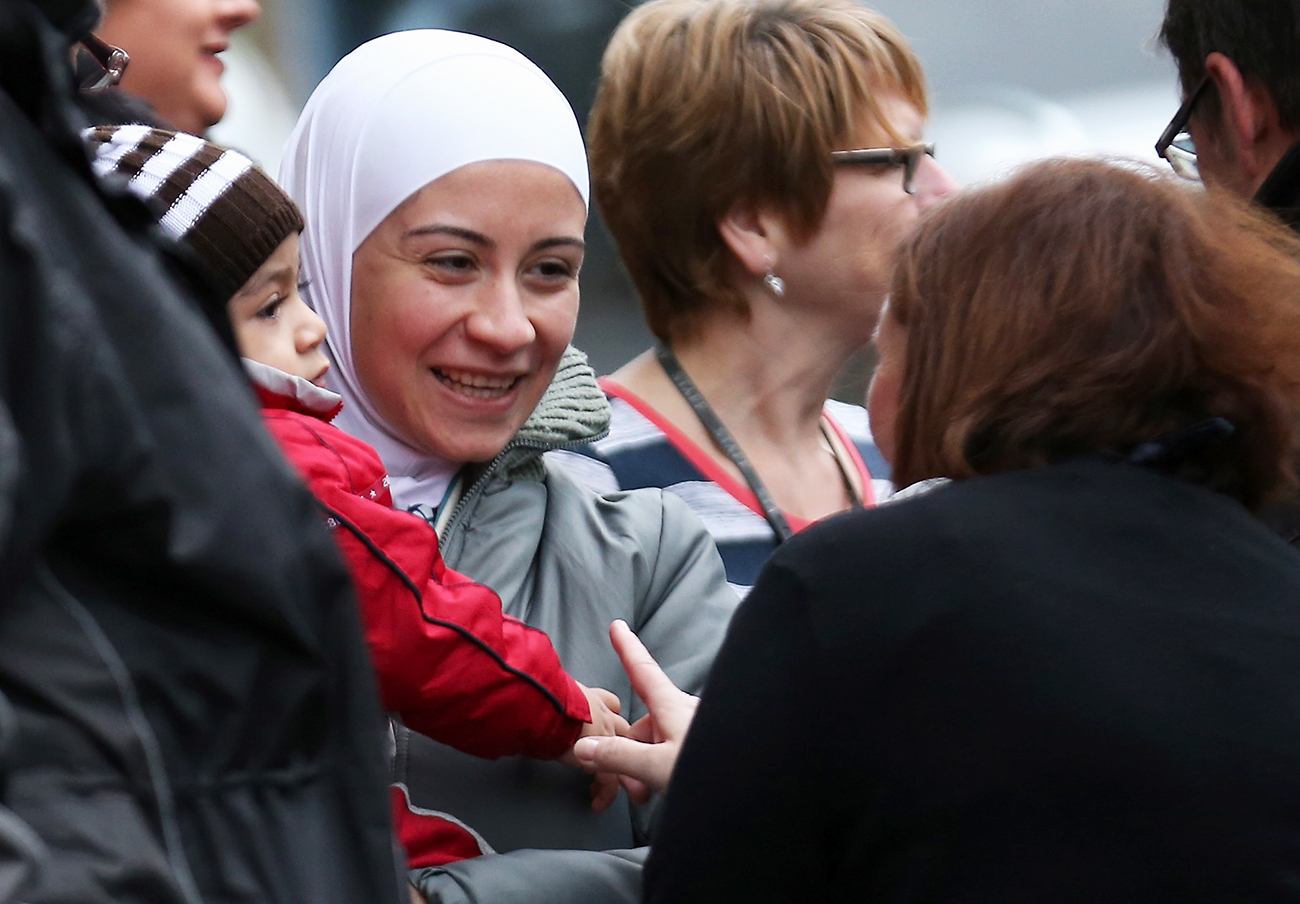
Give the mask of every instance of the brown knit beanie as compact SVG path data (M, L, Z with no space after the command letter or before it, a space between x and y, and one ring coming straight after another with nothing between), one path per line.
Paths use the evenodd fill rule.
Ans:
M84 132L96 156L92 166L100 177L126 179L126 188L156 211L161 231L192 249L206 267L224 297L232 297L288 236L303 230L302 216L293 201L247 157L188 134L157 129L142 125L99 126Z

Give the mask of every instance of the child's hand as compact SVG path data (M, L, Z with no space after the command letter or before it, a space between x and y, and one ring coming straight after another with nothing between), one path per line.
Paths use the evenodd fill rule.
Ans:
M591 714L591 722L583 727L580 737L625 735L629 729L629 724L621 715L621 702L615 694L603 688L589 688L579 684L587 698Z
M615 694L602 688L590 688L580 685L586 695L591 713L591 722L583 727L580 737L624 735L629 731L629 724L621 715L621 702ZM590 791L592 810L598 814L610 806L618 796L620 784L617 776L611 773L599 773L594 776ZM561 759L568 764L577 766L578 762L571 751Z

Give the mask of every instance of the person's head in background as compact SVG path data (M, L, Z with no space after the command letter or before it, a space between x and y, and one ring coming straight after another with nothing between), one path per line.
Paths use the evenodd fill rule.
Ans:
M297 207L272 179L241 154L187 134L133 125L96 127L86 134L96 155L94 168L101 177L120 182L155 211L161 231L191 251L220 295L229 298L227 309L241 356L323 387L328 364L323 347L326 331L324 321L306 305L299 292L299 235L304 225Z
M1034 164L1007 181L961 196L928 215L902 251L881 326L881 366L868 398L881 446L889 450L900 487L937 476L960 479L1052 464L1082 453L1126 456L1184 431L1182 452L1168 443L1167 471L1254 506L1294 481L1295 412L1300 400L1300 238L1228 193L1198 191L1161 172L1077 159ZM1216 417L1227 420L1232 432L1221 435Z
M1209 185L1225 188L1242 197L1253 197L1300 137L1300 5L1294 0L1169 0L1158 37L1177 64L1184 100L1184 123L1194 142L1196 160L1202 179Z
M779 276L790 299L817 298L819 306L849 309L861 335L843 337L850 344L867 342L888 282L889 257L919 212L954 186L930 156L920 153L909 162L873 165L836 160L832 152L864 148L909 148L921 143L928 106L923 72L907 41L887 19L852 0L652 0L631 12L610 40L588 128L593 192L641 298L650 330L665 343L687 341L706 319L722 311L744 318L768 274Z
M104 15L95 33L102 41L126 50L131 59L119 87L147 101L162 119L179 130L199 135L221 120L227 109L227 98L221 84L224 65L218 55L227 49L232 32L256 20L262 11L257 0L106 0Z

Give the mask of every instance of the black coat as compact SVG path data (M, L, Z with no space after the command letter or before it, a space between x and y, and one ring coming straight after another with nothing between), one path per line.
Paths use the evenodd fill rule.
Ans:
M1300 141L1282 158L1259 189L1254 201L1272 211L1294 230L1300 233ZM1300 547L1300 491L1268 506L1261 514L1266 523L1277 533L1294 546Z
M28 0L0 3L0 690L12 705L3 760L3 801L45 843L45 870L21 895L30 902L378 902L399 900L384 780L385 729L345 572L312 500L274 449L233 353L219 341L194 300L177 289L142 232L110 214L147 223L143 210L101 196L89 169L67 71L67 42Z
M676 770L646 873L648 902L1156 902L1295 901L1300 899L1300 556L1227 497L1127 464L1084 460L951 484L918 498L840 516L813 527L781 547L736 615Z

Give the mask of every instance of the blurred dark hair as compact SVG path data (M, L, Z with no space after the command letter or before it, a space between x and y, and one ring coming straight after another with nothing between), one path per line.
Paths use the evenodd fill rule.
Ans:
M1223 192L1204 192L1145 166L1059 159L1030 166L1006 182L970 192L930 211L901 253L887 312L906 330L905 359L895 432L897 444L894 474L899 486L935 476L960 478L1049 464L1083 452L1126 454L1212 417L1224 417L1237 428L1229 437L1204 445L1171 468L1177 475L1233 496L1252 507L1295 483L1296 413L1300 406L1300 239L1280 223Z
M1300 0L1169 0L1158 37L1174 58L1185 94L1193 90L1205 75L1205 57L1212 52L1220 52L1233 61L1244 77L1258 79L1269 92L1278 109L1283 128L1300 127Z

